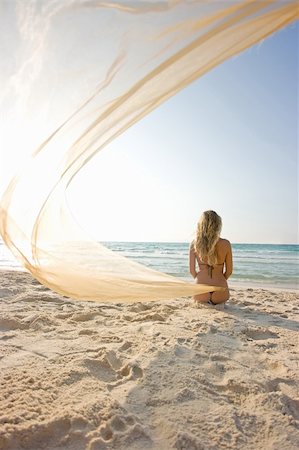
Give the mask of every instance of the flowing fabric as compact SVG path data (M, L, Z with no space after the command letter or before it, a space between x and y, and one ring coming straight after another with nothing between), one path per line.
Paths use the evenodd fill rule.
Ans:
M23 1L3 0L0 5L1 54L0 65L1 95L0 99L1 125L2 198L0 208L0 230L3 240L17 258L40 282L61 294L79 299L103 301L135 301L164 299L213 291L218 288L188 283L150 269L125 258L87 237L73 219L66 201L66 192L76 174L101 150L113 140L171 96L214 67L298 19L298 4L296 0L181 1L177 0L102 1L96 0L29 0Z

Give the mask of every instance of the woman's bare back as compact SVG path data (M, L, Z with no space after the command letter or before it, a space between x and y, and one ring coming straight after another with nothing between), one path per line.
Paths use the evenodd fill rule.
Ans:
M192 298L199 302L206 302L210 300L214 303L221 303L227 301L229 297L229 291L227 281L232 272L232 256L231 245L229 241L220 237L216 245L217 257L217 263L212 266L205 261L201 261L194 249L194 247L191 243L190 250L190 271L194 277L197 284L205 284L226 288L222 291L217 291L210 293L197 295ZM196 272L196 263L200 269Z

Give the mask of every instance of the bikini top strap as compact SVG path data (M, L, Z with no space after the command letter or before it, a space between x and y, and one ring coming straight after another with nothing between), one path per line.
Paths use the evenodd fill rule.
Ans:
M210 265L206 263L202 263L198 261L198 264L201 265L206 265L208 268L208 272L211 279L212 277L212 273L214 269L214 266L220 265L221 266L225 265L223 264L225 263L220 264Z

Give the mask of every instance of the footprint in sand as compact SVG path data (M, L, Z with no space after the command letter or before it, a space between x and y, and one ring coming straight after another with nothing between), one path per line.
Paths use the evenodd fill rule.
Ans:
M193 355L193 351L188 348L184 346L179 345L175 345L174 348L174 352L175 356L183 359L188 358Z
M230 392L234 394L241 394L246 395L250 393L251 392L258 392L260 388L259 387L258 385L250 385L244 381L238 381L234 379L228 379L222 381L224 382L218 385L215 384L215 386L218 390L222 390Z
M97 359L87 358L82 361L82 365L88 369L90 374L94 377L97 378L102 381L107 383L115 381L117 377L116 376L116 372L105 358L101 359Z
M100 313L93 312L90 312L86 313L77 313L73 314L70 320L72 321L81 322L85 322L93 319Z
M111 446L116 447L120 444L124 445L129 449L136 440L142 440L143 445L147 441L150 442L150 439L146 430L146 428L136 421L134 417L129 415L125 415L115 414L106 422L102 424L97 430L99 435L91 440L86 448L88 450L107 450ZM139 448L143 448L142 444Z
M101 352L100 356L96 358L85 358L82 362L83 366L87 368L91 375L107 383L113 383L108 387L112 388L126 380L135 380L143 377L143 371L136 362L131 362L124 364L122 360L118 357L115 351L111 350L112 351L107 351Z
M126 351L131 350L133 343L129 341L126 341L117 349L122 352L128 352Z
M140 368L138 364L134 363L130 363L123 366L119 372L119 375L120 373L121 377L125 377L128 379L132 380L138 379L143 377L143 372L142 368Z
M176 435L172 449L173 448L179 450L200 450L204 448L200 441L192 434L191 434L184 432L180 432Z
M105 358L109 364L115 371L119 370L122 366L122 361L117 355L115 351L111 350L106 353Z
M124 315L123 318L124 319L127 321L132 322L146 322L150 321L157 322L165 322L166 318L165 316L158 313L144 313L142 314L134 315L130 316Z
M47 422L35 424L34 432L30 432L26 431L18 433L11 439L12 441L11 443L7 442L8 445L3 448L20 448L29 450L39 448L44 448L44 442L46 441L50 448L57 448L58 442L66 436L70 430L70 421L66 416L65 418L53 419Z
M60 312L62 313L55 314L54 317L58 319L65 319L69 318L73 316L73 313L71 312Z
M31 318L27 321L29 324L29 328L34 330L36 331L40 330L41 331L52 331L56 328L58 324L56 320L51 319L51 317L49 317L41 315L37 315L36 317Z
M287 374L288 370L287 366L285 366L282 362L278 361L275 361L268 359L267 358L266 362L269 368L271 373L275 373L277 375L283 376Z
M249 338L253 340L261 340L274 339L279 338L279 335L275 333L268 330L263 329L259 329L247 328L243 333Z
M99 336L99 341L102 343L120 343L124 340L123 339L117 336L113 335L109 336L110 335L106 336Z
M276 378L268 380L263 383L263 388L268 392L280 392L283 385L293 386L295 387L296 386L296 382L287 378L281 377L276 377Z
M286 414L291 415L294 419L298 421L299 419L299 400L297 399L293 399L286 395L283 395L281 399L281 402L283 406L283 413Z
M16 335L16 333L14 332L10 332L6 334L5 333L1 334L0 339L0 340L4 340L3 341L11 339L15 337ZM1 450L1 446L0 448Z
M80 335L94 335L98 334L98 331L90 329L82 329L77 333Z
M21 329L21 330L26 329L28 329L29 325L18 320L10 318L3 318L1 319L0 320L0 331L7 331Z
M177 339L177 343L180 344L185 344L189 342L190 342L191 338L178 337Z
M3 288L4 289L0 289L0 298L2 298L2 299L6 297L8 297L15 294L15 292L14 291L9 289Z
M277 347L277 344L271 343L261 343L263 342L259 343L259 346L262 350L263 348L266 352L270 352L268 351Z
M217 354L211 354L210 356L210 360L213 361L225 362L231 359L223 355Z
M108 384L107 385L108 390L110 391L130 381L136 381L142 378L144 374L142 368L135 362L129 362L124 365L118 370L115 371L116 379Z
M177 393L175 397L177 402L186 402L192 400L196 399L196 395L195 391L191 390L190 389L185 387Z

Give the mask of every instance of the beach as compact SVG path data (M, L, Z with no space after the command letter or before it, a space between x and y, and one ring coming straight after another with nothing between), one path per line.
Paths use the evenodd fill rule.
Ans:
M1 353L0 450L37 449L107 450L176 449L182 450L213 449L297 449L299 444L298 343L298 291L255 288L233 288L227 305L197 307L189 297L165 301L128 304L78 301L59 296L40 284L25 271L1 269L0 276L1 316L0 323Z
M298 29L299 13L297 0L173 1L4 0L0 4L1 62L0 137L0 450L299 450L299 338L298 151ZM209 293L209 304L198 304L190 297ZM216 305L221 293L227 298L227 281L231 296L225 304Z

